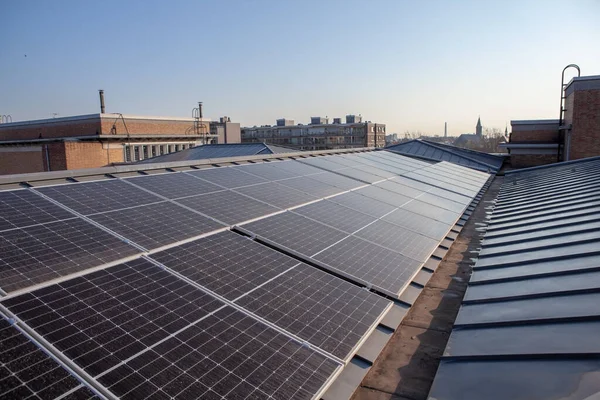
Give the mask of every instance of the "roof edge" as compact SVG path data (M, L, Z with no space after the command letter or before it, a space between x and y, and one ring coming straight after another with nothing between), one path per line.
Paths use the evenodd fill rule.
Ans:
M515 170L510 170L505 172L505 175L512 175L525 172L548 169L561 166L581 163L584 162L596 160L600 160L600 156L594 156L596 157L591 157L580 159L567 161L539 166L519 169Z

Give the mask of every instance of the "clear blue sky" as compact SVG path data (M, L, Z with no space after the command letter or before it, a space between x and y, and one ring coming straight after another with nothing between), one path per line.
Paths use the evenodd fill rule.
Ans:
M445 120L452 135L473 131L479 114L484 126L503 128L510 119L557 118L561 69L570 62L579 64L584 75L600 75L600 0L558 1L354 1L350 0L208 1L49 1L3 0L0 28L0 114L12 114L13 121L93 113L99 112L97 89L105 89L108 112L166 116L189 116L197 101L204 101L205 117L216 118L225 114L244 125L274 124L276 118L284 117L308 124L310 116L342 117L349 113L362 114L365 119L388 124L388 133L420 130L427 133L442 133Z

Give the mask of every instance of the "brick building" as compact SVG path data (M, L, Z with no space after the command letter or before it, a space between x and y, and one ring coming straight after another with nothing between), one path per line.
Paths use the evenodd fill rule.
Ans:
M376 148L385 146L386 125L380 123L362 122L362 116L347 115L345 123L342 123L341 118L334 118L333 123L329 123L329 118L311 117L311 123L307 125L300 124L294 125L294 120L278 119L275 126L248 127L242 128L241 132L242 142L248 143L259 142L295 148L302 150L317 150L371 147Z
M562 120L517 120L511 121L512 130L509 142L501 145L510 151L512 167L528 167L542 165L562 161L573 160L600 155L600 75L596 76L574 77L564 88L564 102Z
M0 174L7 174L103 167L115 163L135 161L181 150L205 143L240 143L240 124L231 122L229 118L223 117L218 122L205 119L170 117L153 117L103 113L69 117L7 123L0 124Z

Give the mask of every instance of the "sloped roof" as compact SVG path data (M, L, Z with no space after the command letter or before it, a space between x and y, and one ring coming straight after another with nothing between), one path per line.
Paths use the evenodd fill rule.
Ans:
M296 153L292 156L249 156L243 165L216 167L205 161L203 167L175 171L176 162L161 173L146 173L167 166L123 166L95 169L96 179L74 183L81 171L48 172L48 178L69 177L69 183L33 181L22 175L10 177L28 187L0 192L0 262L3 266L0 284L0 316L29 339L28 345L42 348L101 398L138 397L224 398L271 397L275 399L310 398L347 399L360 380L397 327L451 242L446 236L464 217L465 211L486 185L490 175L445 162L431 163L383 151L346 151L332 155L321 152ZM2 359L17 373L19 351L8 341ZM43 378L47 386L63 378L59 375ZM139 175L118 175L139 168ZM12 380L18 392L22 383Z
M497 172L502 166L504 159L503 157L472 150L464 149L454 146L429 141L420 139L416 139L407 142L387 147L386 150L393 151L401 154L420 157L426 159L438 161L446 161L471 168L483 171L490 171Z
M198 146L177 152L146 159L138 162L140 164L172 162L177 161L185 161L231 157L247 156L261 154L287 153L296 151L298 150L290 149L278 146L267 145L263 143L239 143L235 144L211 144Z
M596 398L600 393L600 255L600 157L592 158L517 171L508 172L494 208L479 257L430 393L430 398L438 400L473 399L573 399Z

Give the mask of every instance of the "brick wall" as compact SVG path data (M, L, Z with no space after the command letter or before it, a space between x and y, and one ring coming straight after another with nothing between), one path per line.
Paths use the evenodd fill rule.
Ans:
M524 168L538 166L554 163L558 160L556 154L511 154L510 158L511 166L514 168Z
M66 159L66 169L96 168L105 166L111 163L124 161L123 148L121 144L111 144L96 142L64 142L64 148Z
M567 99L572 98L572 107L567 101L567 112L571 110L568 121L572 124L571 137L571 141L569 157L572 160L600 155L600 90L575 90Z
M101 132L106 135L111 134L114 124L117 134L126 134L128 129L130 134L177 134L181 135L190 134L195 134L193 121L158 120L146 119L148 120L125 118L125 122L120 118L116 119L103 117L101 124ZM204 124L207 134L210 130L209 123L205 122Z
M0 174L15 174L36 172L40 172L44 171L44 155L42 146L18 146L13 147L7 147L0 149Z
M62 121L54 122L51 120L46 120L42 123L30 123L14 126L0 126L0 140L14 140L37 139L41 137L45 139L52 138L95 135L100 132L100 119L91 117L86 119L60 122Z
M511 133L511 142L533 142L556 143L558 142L558 123L523 124L511 123L512 132Z

